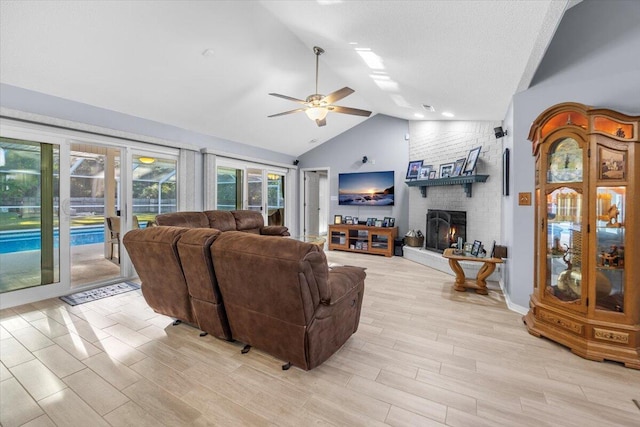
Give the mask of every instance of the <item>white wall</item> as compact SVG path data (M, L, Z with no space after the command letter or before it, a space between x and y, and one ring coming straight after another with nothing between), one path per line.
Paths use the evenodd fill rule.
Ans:
M481 121L411 121L410 126L410 147L409 154L410 160L423 160L424 164L432 165L438 169L441 164L453 162L467 157L469 150L482 146L476 167L476 174L490 175L485 183L474 183L472 189L472 197L467 197L461 185L427 187L427 198L422 197L419 187L411 187L409 193L409 228L425 232L427 209L439 209L467 211L467 241L480 240L489 251L494 239L500 245L502 176L502 139L495 139L494 127L501 126L501 122Z

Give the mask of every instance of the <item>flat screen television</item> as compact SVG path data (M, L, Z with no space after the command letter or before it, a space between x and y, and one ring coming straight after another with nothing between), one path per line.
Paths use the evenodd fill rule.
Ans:
M339 174L338 178L339 196L339 205L364 206L394 206L394 171L382 171L380 172L344 173Z

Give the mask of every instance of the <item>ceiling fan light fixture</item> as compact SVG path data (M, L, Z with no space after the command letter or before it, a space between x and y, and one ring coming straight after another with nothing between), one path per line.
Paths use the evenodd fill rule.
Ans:
M331 93L326 96L318 93L318 80L319 56L324 53L324 49L314 45L313 51L316 56L316 79L315 86L316 90L314 94L310 95L304 100L276 93L269 93L269 95L295 102L299 104L303 104L304 108L299 108L268 116L269 117L276 117L304 111L308 118L316 122L317 126L321 127L326 125L326 117L329 111L336 113L346 114L367 117L371 116L371 111L354 108L335 105L333 104L351 94L355 91L348 87L344 87Z
M328 109L324 107L312 107L305 110L305 114L306 114L308 118L314 121L318 120L322 120L326 117L328 113Z

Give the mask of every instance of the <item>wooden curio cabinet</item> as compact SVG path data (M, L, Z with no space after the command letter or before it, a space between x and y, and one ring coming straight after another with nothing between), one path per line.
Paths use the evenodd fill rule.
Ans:
M569 347L573 352L588 359L602 361L606 359L624 363L627 367L640 369L640 142L639 134L640 116L633 117L610 110L593 108L575 103L565 103L549 108L534 121L529 135L535 158L535 207L534 290L530 300L530 309L524 320L529 332L536 336L543 336Z

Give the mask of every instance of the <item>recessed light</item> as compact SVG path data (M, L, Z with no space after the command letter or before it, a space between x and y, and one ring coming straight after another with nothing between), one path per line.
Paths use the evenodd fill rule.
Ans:
M350 45L358 45L358 43L356 42L349 42Z
M446 117L454 117L454 114L449 112L443 112L442 115Z
M389 95L396 105L406 108L412 108L411 104L408 103L405 98L398 94L391 94Z
M374 70L384 70L385 68L383 64L383 61L381 57L377 55L369 49L363 49L355 48L356 51L361 57L368 67Z
M416 113L413 115L417 118L424 118L424 115L420 113Z
M205 49L202 53L202 55L206 57L210 57L214 56L215 53L213 49Z
M399 87L397 82L389 80L377 80L377 79L373 82L382 90L393 92L397 92Z

